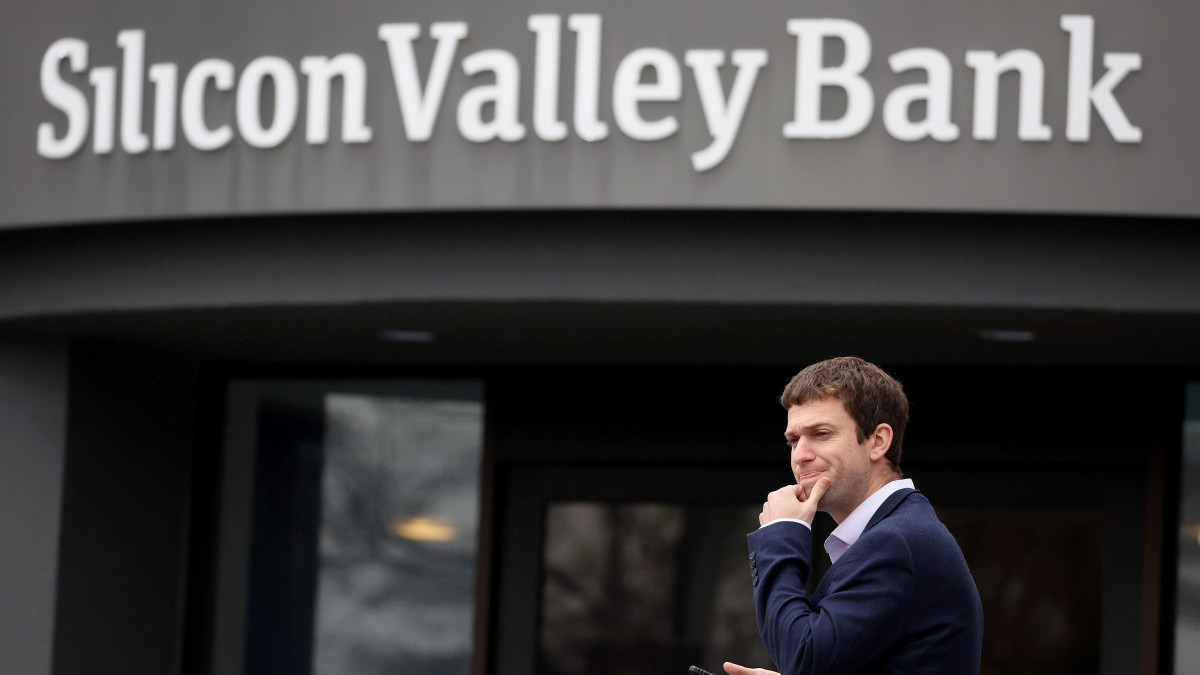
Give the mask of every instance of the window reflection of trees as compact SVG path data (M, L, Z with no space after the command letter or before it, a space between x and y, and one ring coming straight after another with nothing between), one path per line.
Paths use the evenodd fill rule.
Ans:
M547 673L608 673L653 672L667 666L655 663L670 646L675 575L675 550L683 529L683 509L655 504L636 507L598 507L590 505L566 505L550 511L546 550L546 596L543 639ZM644 671L633 670L640 663Z
M725 659L770 666L757 634L744 535L757 524L757 507L702 507L660 504L559 503L547 511L544 559L539 671L541 675L625 675L685 672L689 663L715 668Z
M331 395L326 398L325 461L322 484L322 514L317 615L315 623L314 673L370 675L401 672L419 675L464 675L470 662L483 406L479 402L392 399L353 395ZM417 540L402 526L419 517L450 538Z

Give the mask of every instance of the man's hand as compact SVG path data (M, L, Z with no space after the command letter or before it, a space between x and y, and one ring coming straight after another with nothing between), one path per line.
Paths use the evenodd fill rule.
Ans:
M774 671L759 668L753 669L747 668L740 665L729 662L725 662L723 665L725 672L729 675L781 675Z
M781 518L790 518L803 521L811 525L818 509L819 501L829 487L831 481L826 477L821 477L812 487L811 492L800 485L790 485L770 493L759 517L760 526Z

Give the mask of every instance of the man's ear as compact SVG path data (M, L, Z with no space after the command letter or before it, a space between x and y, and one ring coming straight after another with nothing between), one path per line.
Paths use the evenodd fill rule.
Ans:
M869 456L872 462L877 461L885 457L890 447L893 437L893 429L888 423L880 423L867 439L869 443Z

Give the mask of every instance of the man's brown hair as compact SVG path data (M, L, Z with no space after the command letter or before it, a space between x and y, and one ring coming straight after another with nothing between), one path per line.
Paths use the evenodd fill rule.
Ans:
M877 366L858 357L850 356L830 359L810 365L794 376L787 385L780 398L781 405L786 409L815 400L830 398L840 399L857 426L857 436L860 443L883 422L889 424L893 431L892 442L886 456L893 468L899 473L902 442L908 417L908 402L901 383Z

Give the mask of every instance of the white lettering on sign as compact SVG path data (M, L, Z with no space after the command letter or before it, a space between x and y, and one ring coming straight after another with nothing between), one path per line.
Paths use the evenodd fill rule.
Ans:
M148 75L155 88L153 147L156 151L170 150L174 147L176 127L175 123L176 109L177 66L173 64L156 64L150 67Z
M599 105L598 101L600 62L601 17L597 15L572 15L568 20L568 27L577 33L576 43L577 47L576 56L574 122L576 132L581 139L591 142L602 140L608 136L608 128L606 123L599 120Z
M70 70L77 73L87 68L88 60L88 46L86 42L77 39L65 38L53 43L43 57L40 77L42 93L48 103L65 114L67 119L66 130L60 138L55 135L54 123L42 122L38 127L37 150L39 155L53 159L61 159L75 154L82 146L88 134L89 105L85 95L62 79L61 72L61 63L66 62Z
M192 147L202 150L218 150L232 141L233 133L231 126L225 123L215 129L210 128L205 119L205 99L210 79L216 91L230 91L234 84L234 68L231 63L218 59L206 59L196 64L185 78L181 103L181 122L185 138Z
M732 89L727 100L723 95L718 69L724 62L724 53L719 50L690 50L685 55L685 61L693 70L695 79L708 129L713 138L712 143L706 148L693 154L691 158L695 171L706 171L718 165L728 154L739 130L758 73L768 62L768 53L763 50L735 50L732 55L732 63L737 69Z
M787 22L787 32L797 37L796 59L795 118L783 127L783 136L790 139L838 139L854 136L866 128L872 116L874 104L874 93L869 83L861 76L870 61L871 47L869 35L861 26L851 21L830 19L810 20L793 19ZM834 120L821 119L821 102L822 90L827 87L840 87L847 95L847 105L842 117ZM827 38L836 38L844 44L845 57L841 66L824 67L824 46Z
M120 137L123 149L130 154L144 153L150 147L149 139L142 129L142 109L144 54L144 30L127 30L118 33L117 43L123 50L123 62L121 74L122 89L121 106L122 111Z
M999 78L1002 73L1015 70L1020 77L1018 139L1025 141L1050 141L1052 136L1051 128L1043 123L1044 66L1040 57L1032 51L1020 49L1011 51L1000 57L993 51L967 51L966 63L976 71L975 84L973 136L976 140L995 140L997 135L997 118Z
M458 43L468 35L468 28L466 22L433 23L429 33L438 42L425 87L422 92L412 42L419 37L421 30L419 24L384 24L379 27L378 37L386 43L401 114L408 140L416 142L428 141L431 137Z
M248 144L260 148L275 148L289 136L297 119L298 99L298 82L294 71L287 61L278 57L265 56L253 60L244 71L238 85L236 99L236 117L242 137ZM273 81L275 89L275 102L273 119L269 125L263 127L260 108L264 83L268 77Z
M536 135L542 140L554 142L564 140L568 134L567 126L559 120L557 107L558 97L561 27L561 19L555 15L534 15L529 17L528 28L537 34L535 76L534 111L534 127Z
M89 81L95 89L95 111L93 129L93 150L97 155L110 153L114 150L115 95L116 71L114 67L106 66L93 68L89 75Z
M680 133L681 105L696 99L710 140L690 153L692 168L700 173L719 167L735 148L762 72L772 60L766 49L688 49L680 57L656 46L638 47L618 57L606 91L602 63L602 16L575 14L561 15L533 14L525 24L533 43L533 64L522 64L513 51L494 48L459 55L470 33L467 22L434 22L427 29L433 56L423 77L415 54L424 29L417 23L384 23L377 28L398 106L389 110L368 110L368 61L357 53L303 56L296 65L276 55L253 58L240 69L220 58L201 59L182 74L176 62L147 63L148 43L144 29L123 29L115 36L121 63L89 66L89 43L76 37L53 41L41 59L40 80L44 101L60 115L37 126L36 152L47 159L68 159L81 151L90 135L92 152L102 156L120 150L132 156L174 149L177 126L189 147L217 152L239 139L251 148L270 149L288 142L303 116L305 144L329 144L334 81L341 82L341 143L368 144L375 137L367 118L397 114L408 142L423 143L433 138L452 77L462 92L453 106L458 136L472 143L562 142L572 135L591 144L609 138L609 121L627 138L645 142L661 142ZM846 139L861 133L875 121L877 88L867 76L873 58L871 36L863 25L844 19L789 19L784 30L796 41L791 120L780 120L785 140ZM1091 16L1065 15L1059 19L1068 57L1064 138L1076 144L1092 140L1092 111L1117 143L1140 143L1143 135L1117 99L1116 87L1143 65L1140 53L1102 53L1104 74L1093 79L1097 29ZM908 75L910 81L882 95L881 123L888 136L903 142L956 142L962 134L953 114L955 61L941 50L917 46L894 53L885 59L892 73ZM1010 72L1019 80L1017 140L1048 143L1055 134L1045 120L1046 71L1041 56L1027 48L1004 52L968 50L959 65L971 95L970 139L993 142L999 135L1000 78ZM561 85L564 38L574 41L574 90L564 102ZM837 89L846 109L832 115L821 103ZM841 44L841 62L829 62L826 46ZM599 103L606 92L611 100L611 119L607 121ZM531 67L532 86L522 90L522 68Z
M1141 69L1141 55L1129 53L1105 53L1102 64L1109 70L1099 82L1092 83L1094 19L1087 16L1062 16L1061 28L1070 34L1067 125L1066 136L1069 141L1084 142L1090 139L1090 110L1093 105L1115 139L1120 142L1139 143L1142 137L1141 129L1132 125L1113 95L1113 90L1128 74Z
M491 71L494 83L489 85L479 85L467 91L460 99L457 117L459 132L465 139L478 143L483 143L497 139L509 142L521 141L525 136L525 126L519 122L519 88L520 66L515 56L510 52L492 49L474 53L463 59L462 68L465 75L474 76L485 71ZM485 107L492 105L493 112L491 121L485 119Z
M300 61L300 69L308 79L306 142L315 145L327 143L329 135L330 91L332 80L339 76L343 83L342 140L347 143L366 143L372 139L372 129L365 124L366 78L366 65L362 58L356 54L345 53L331 59L321 56L307 56Z
M636 140L653 141L666 138L678 131L678 120L671 114L656 120L648 121L641 116L640 102L677 102L682 94L679 62L667 51L655 48L641 48L628 54L617 67L613 88L613 110L617 125L626 135ZM651 82L643 82L645 70L652 73Z
M944 142L958 140L960 130L951 120L951 91L952 67L948 58L941 52L933 49L917 48L895 53L888 60L892 70L898 73L915 69L923 69L927 74L927 83L899 86L889 94L884 105L884 125L889 134L900 140L910 142L928 138ZM909 111L913 104L920 101L925 102L926 116L922 121L912 121L909 116Z

